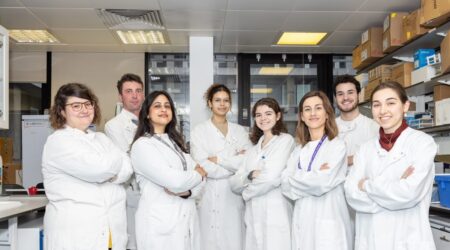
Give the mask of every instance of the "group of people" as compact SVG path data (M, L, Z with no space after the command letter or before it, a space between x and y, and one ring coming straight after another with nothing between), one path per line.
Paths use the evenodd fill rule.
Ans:
M176 110L171 96L165 91L154 91L144 98L142 81L137 75L125 74L118 82L117 86L123 107L121 113L105 124L105 134L88 130L89 125L101 120L97 98L86 85L75 83L64 84L56 94L50 117L55 132L47 139L43 154L42 170L48 200L44 222L45 238L45 250L109 249L118 250L128 249L151 250L162 249L185 250L306 250L353 249L364 250L435 249L428 218L434 172L433 161L437 148L431 136L408 127L403 118L409 107L409 101L402 86L394 82L381 83L373 92L371 99L373 120L359 113L358 105L359 83L354 77L347 75L338 77L334 85L334 96L341 115L336 119L333 107L326 94L320 91L312 91L304 95L298 106L298 124L294 137L287 133L283 120L283 110L274 98L262 98L255 103L252 109L254 124L249 134L244 127L226 120L232 102L230 90L225 85L213 84L205 93L206 105L211 109L211 118L196 126L191 133L190 154L177 127Z

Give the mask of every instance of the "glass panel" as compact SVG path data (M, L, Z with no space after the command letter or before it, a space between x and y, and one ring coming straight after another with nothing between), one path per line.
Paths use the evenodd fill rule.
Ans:
M174 101L180 127L180 130L185 137L186 141L189 141L189 116L190 112L189 99L189 58L187 54L150 54L149 67L148 71L149 77L149 85L145 87L148 93L157 90L165 90L170 94Z
M237 82L237 56L233 54L216 54L214 58L215 58L214 63L214 83L226 85L230 89L232 96L232 104L231 111L228 118L229 121L237 123L238 117L238 98L237 100L238 95L237 91L238 87Z
M256 101L264 97L272 97L278 101L283 111L284 120L290 133L294 136L298 118L298 108L297 106L304 94L312 90L318 90L317 64L250 64L250 81L251 107L252 109ZM253 126L253 118L251 121L251 126Z

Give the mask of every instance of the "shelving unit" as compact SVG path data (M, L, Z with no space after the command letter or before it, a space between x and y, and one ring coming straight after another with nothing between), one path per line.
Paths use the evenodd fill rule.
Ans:
M442 212L447 213L450 215L450 208L442 206L440 203L431 203L430 206L430 211Z
M358 73L365 73L374 68L380 65L385 64L393 64L399 61L413 61L413 56L416 50L423 48L438 48L448 30L450 29L450 21L449 21L436 28L431 29L426 33L408 42L403 46L388 54L366 67L358 71Z
M449 84L450 82L450 73L446 73L441 75L436 76L429 81L425 82L422 82L405 88L406 92L407 92L408 96L416 96L428 94L433 92L433 89L435 85L442 84Z
M450 132L450 124L446 124L444 125L429 127L428 127L417 129L426 133L433 133L446 132Z

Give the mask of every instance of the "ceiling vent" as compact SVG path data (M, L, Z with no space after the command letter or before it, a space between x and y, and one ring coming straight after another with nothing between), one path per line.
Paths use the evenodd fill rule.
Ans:
M97 9L97 13L100 17L105 25L110 29L117 30L161 30L165 29L159 10L144 10L122 9Z

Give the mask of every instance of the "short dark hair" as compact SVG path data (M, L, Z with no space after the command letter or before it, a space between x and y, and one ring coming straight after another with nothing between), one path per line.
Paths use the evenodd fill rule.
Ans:
M229 97L231 104L231 92L228 87L222 84L212 84L207 90L204 95L206 102L207 106L209 101L213 102L212 101L213 97L217 92L223 91L227 93Z
M135 82L139 83L143 88L143 83L141 79L138 75L130 73L125 73L117 83L117 87L119 94L123 94L122 93L123 84L126 82Z
M182 135L177 128L177 115L174 103L171 97L167 92L163 91L153 91L146 97L142 105L139 115L139 120L138 125L135 136L133 140L133 143L141 137L146 135L147 133L152 136L155 134L153 124L149 120L149 111L151 106L155 100L158 96L163 95L167 98L170 104L170 108L172 112L172 120L165 126L165 131L172 140L187 154L187 148L186 148L184 139Z
M373 97L375 93L383 89L387 89L387 88L391 89L395 92L396 92L399 97L400 100L403 104L407 102L408 101L408 97L406 92L403 86L397 82L393 81L388 81L380 83L376 88L375 88L371 94L370 99L372 101L373 101Z
M314 97L318 97L322 100L324 108L328 116L325 125L325 133L330 141L334 139L338 134L338 128L335 119L335 115L333 107L330 101L325 93L321 91L310 91L303 96L299 104L298 122L296 130L296 137L299 143L303 146L307 144L311 139L311 135L309 129L305 123L301 118L303 111L303 105L305 101L309 98Z
M353 83L355 87L358 94L359 94L361 90L361 86L359 81L353 76L352 75L344 74L346 75L341 75L336 77L333 87L333 91L335 96L336 96L336 89L339 84L346 83Z
M52 128L57 129L63 128L66 123L66 119L61 112L65 109L68 97L76 97L85 99L91 101L94 106L94 117L92 123L97 124L97 126L101 119L101 113L97 96L93 93L91 89L85 85L80 83L69 83L61 86L58 90L54 98L54 103L50 111L50 120Z
M274 110L275 114L280 114L280 118L276 123L272 129L272 134L274 135L278 135L282 132L286 133L287 131L286 127L283 121L283 113L278 103L275 99L268 97L261 99L257 101L253 107L252 112L252 117L255 118L256 114L256 109L260 106L266 105L267 106L273 110ZM250 139L253 144L256 145L263 134L263 131L259 128L257 127L256 122L255 122L250 135Z

